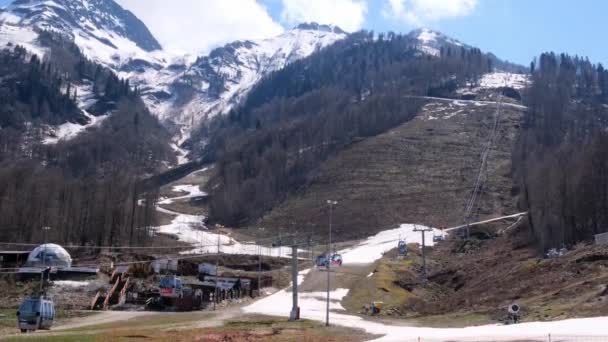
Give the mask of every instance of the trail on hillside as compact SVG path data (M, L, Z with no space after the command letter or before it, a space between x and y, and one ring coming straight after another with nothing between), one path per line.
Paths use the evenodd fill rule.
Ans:
M163 207L180 202L187 206L190 205L190 201L206 197L208 194L200 189L200 185L188 183L188 176L171 185L172 192L179 195L172 197L164 197L160 199L156 206L156 210L160 213L172 216L171 223L152 228L155 232L163 234L175 236L179 241L192 245L193 249L181 252L181 254L209 254L214 253L248 255L258 255L278 257L291 255L291 247L268 247L264 245L253 242L241 242L232 237L228 234L221 232L213 232L204 224L206 217L203 215L194 215L180 212L175 209L168 209ZM194 174L207 171L207 167L192 173Z

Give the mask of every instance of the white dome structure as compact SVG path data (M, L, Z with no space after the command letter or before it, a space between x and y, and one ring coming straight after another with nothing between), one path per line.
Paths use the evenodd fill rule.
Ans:
M44 244L37 247L29 254L26 266L31 267L49 266L56 267L65 267L69 268L72 264L72 259L69 253L62 247L58 245L54 244Z

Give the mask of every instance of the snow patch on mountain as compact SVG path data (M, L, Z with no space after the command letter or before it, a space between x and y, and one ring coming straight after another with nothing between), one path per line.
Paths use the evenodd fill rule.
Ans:
M478 86L484 89L488 89L504 87L510 87L518 90L527 87L530 81L529 79L529 75L523 74L519 74L497 71L499 72L488 73L484 74L481 79Z
M464 87L460 88L456 92L461 95L474 95L486 90L489 90L507 87L517 90L521 90L527 87L530 83L530 76L527 74L522 74L499 71L486 73L478 80L469 83Z
M99 126L109 115L95 116L83 110L84 115L89 119L89 123L82 125L75 123L68 122L55 127L49 127L48 132L47 131L48 136L43 140L43 143L48 145L57 143L61 141L66 141L72 139L81 133L93 127Z
M12 44L17 44L21 45L31 53L42 56L47 52L47 49L41 47L37 44L38 34L33 27L20 25L20 17L8 12L0 12L0 48Z
M442 47L468 47L459 41L439 32L426 28L421 28L410 32L409 37L414 39L419 42L417 49L423 53L434 56L439 56Z
M48 145L57 143L61 141L66 141L71 139L91 128L99 126L104 120L108 118L109 114L100 116L94 116L87 111L98 102L94 95L93 90L93 85L89 80L80 84L73 84L77 94L76 103L81 110L84 116L88 119L88 123L83 125L78 123L67 122L58 126L49 126L46 130L46 138L43 139L43 143Z
M155 101L149 96L147 100L161 120L170 120L175 124L184 128L183 133L188 134L191 129L203 121L216 115L226 113L241 101L248 93L263 77L313 53L346 37L345 33L339 29L323 26L318 30L304 25L272 38L255 41L239 41L214 50L207 56L201 57L170 85L171 75L168 75L152 89L172 94L170 99L163 101ZM185 88L191 90L194 94L180 95L179 90ZM191 99L184 100L187 95Z

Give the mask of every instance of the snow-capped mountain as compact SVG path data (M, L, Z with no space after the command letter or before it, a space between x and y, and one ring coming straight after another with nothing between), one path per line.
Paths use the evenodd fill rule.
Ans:
M346 37L346 33L336 27L314 24L301 25L276 37L262 40L234 42L213 50L209 55L200 57L177 77L172 83L161 85L167 96L171 96L169 105L165 102L148 97L148 101L162 120L171 120L181 126L186 134L190 128L206 118L229 111L234 106L239 103L257 82L265 76L284 67L288 64L305 57L337 41ZM178 65L168 67L178 69Z
M0 43L15 42L24 45L37 53L37 33L41 30L50 30L61 33L70 38L79 46L88 57L102 64L116 68L132 59L139 58L149 59L152 52L161 50L161 46L142 21L130 12L124 9L112 0L16 0L7 7L0 15Z
M426 28L422 28L411 31L408 35L411 38L419 42L417 49L424 53L435 56L439 56L440 54L441 48L454 47L464 47L468 49L470 47L442 33Z
M22 45L32 53L42 56L48 51L38 40L40 32L47 30L58 32L73 40L87 58L111 69L120 77L129 80L131 85L138 87L151 112L155 115L174 132L176 145L180 145L190 136L190 132L203 121L216 115L226 113L240 102L261 79L293 62L306 57L334 43L347 37L347 33L335 26L312 23L302 24L275 37L261 40L236 41L217 48L203 56L176 55L164 50L146 26L132 13L124 9L113 0L16 0L0 13L0 47L10 43ZM441 33L427 29L417 29L408 34L411 39L419 42L417 48L424 54L439 55L441 48L452 47L470 47Z
M254 41L237 41L215 49L205 56L180 56L165 52L143 22L112 0L16 0L0 13L0 47L10 43L22 45L31 52L42 56L48 51L38 43L38 35L43 29L59 32L73 40L88 58L113 70L121 77L129 79L132 85L138 87L151 111L171 127L175 127L178 140L184 141L192 127L206 118L226 112L241 100L254 85L264 76L339 40L348 35L338 27L313 23L301 25L276 37Z

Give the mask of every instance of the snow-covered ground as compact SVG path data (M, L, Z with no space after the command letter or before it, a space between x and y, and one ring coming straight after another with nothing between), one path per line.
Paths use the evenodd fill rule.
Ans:
M414 231L416 228L421 229L429 229L423 225L403 224L398 228L381 232L365 240L354 247L340 251L344 264L367 264L372 263L381 258L384 253L392 249L397 248L399 240L403 240L407 243L413 243L422 244L422 233L418 231ZM433 236L443 234L440 230L434 229L425 233L425 245L429 246L433 246Z
M491 73L484 74L480 81L480 87L488 89L494 88L505 87L510 87L516 89L522 89L526 87L529 81L528 75L524 74L519 74L503 72L495 72Z
M487 73L482 76L476 84L469 84L465 87L458 90L457 92L461 94L473 94L478 92L481 90L493 89L505 87L509 87L518 90L526 88L530 81L529 75L525 74L520 74L498 71L490 73Z
M110 114L99 116L95 116L86 111L93 106L97 101L93 92L93 86L92 82L88 81L82 84L74 84L73 86L77 92L76 103L83 113L89 120L88 124L83 125L76 123L68 122L55 127L49 127L47 131L48 136L43 140L44 144L55 144L61 141L68 141L90 128L99 126Z
M529 340L547 341L550 333L553 341L586 341L599 336L608 339L608 317L569 320L550 322L533 322L514 325L499 325L499 324L461 328L435 328L406 326L407 320L401 325L393 325L367 320L361 317L342 313L345 311L340 302L348 293L348 289L338 289L330 293L330 324L363 330L368 333L382 336L375 341L506 341ZM382 232L352 248L341 252L345 262L372 262L380 258L383 252L395 248L399 238L406 238L408 242L420 242L421 233L413 231L414 225L404 224L399 228ZM292 293L290 289L283 289L244 308L243 312L288 317L291 307ZM302 292L299 298L300 313L302 318L325 322L326 292ZM298 283L301 284L310 270L299 272ZM428 233L429 246L432 243L432 235L436 231Z
M86 281L77 281L63 280L61 281L53 281L53 286L65 288L75 288L86 287L92 282Z
M68 122L58 126L54 127L49 127L49 136L44 139L43 142L45 144L55 144L61 141L67 141L74 138L74 137L90 128L98 126L109 116L107 115L99 116L95 116L83 110L84 115L89 119L89 123L84 125Z
M183 184L174 186L172 190L179 193L184 192L187 194L171 198L164 198L159 201L156 210L160 212L174 217L169 224L153 228L158 233L166 234L176 236L178 240L192 245L193 249L182 252L182 254L194 254L217 253L219 240L219 252L226 254L233 254L256 255L261 254L265 256L286 257L291 255L291 247L272 247L260 246L254 243L242 243L225 234L209 232L204 223L205 216L184 214L163 208L159 205L165 205L173 203L176 201L199 197L208 196L205 192L201 191L198 185Z

